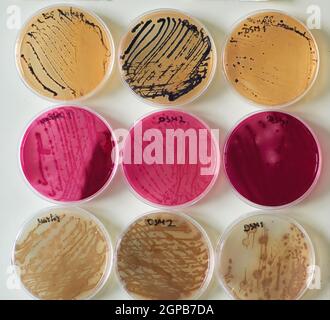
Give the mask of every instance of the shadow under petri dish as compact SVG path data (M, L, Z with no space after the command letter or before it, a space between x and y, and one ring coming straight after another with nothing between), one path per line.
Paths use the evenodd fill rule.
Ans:
M283 216L260 213L243 218L234 224L226 231L219 244L217 262L217 272L221 283L225 289L233 298L243 300L292 300L299 299L306 291L312 278L315 261L314 248L304 229L293 220Z
M309 194L318 179L321 166L321 157L319 145L314 135L302 121L293 116L286 113L273 111L256 112L247 117L234 127L227 140L224 151L224 165L228 179L238 194L253 204L266 207L276 207L287 206L303 199Z
M110 272L112 251L110 241L104 228L96 218L83 209L73 208L49 208L44 210L25 224L17 237L14 248L12 264L16 267L18 276L25 289L35 298L45 300L76 300L92 298L101 288L107 279Z
M281 12L273 11L266 11L253 14L239 22L234 28L228 39L223 52L223 65L227 78L235 90L241 95L256 104L266 106L283 106L288 105L298 100L310 89L317 75L319 63L319 57L317 45L313 36L307 28L299 21Z
M193 299L198 297L208 285L213 264L211 248L207 237L203 230L195 221L181 214L164 212L153 212L145 215L133 222L123 234L118 244L116 252L117 274L122 285L130 296L137 299L154 300L166 300Z
M212 80L216 66L216 50L211 36L202 24L195 19L179 11L162 9L146 13L135 21L121 41L119 49L119 64L122 77L135 94L144 99L155 104L166 106L182 105L192 101L204 91Z
M87 109L75 106L58 106L39 115L30 123L24 134L20 147L20 160L22 171L29 185L42 196L48 200L62 202L75 202L89 199L105 188L112 178L115 172L116 166L113 156L116 147L116 143L109 125L97 114Z
M46 98L63 101L75 100L90 95L103 84L111 71L114 59L114 49L111 35L105 24L95 15L79 8L60 5L45 8L35 14L21 30L16 47L16 60L19 71L23 80L32 91Z
M164 110L151 113L135 123L124 144L122 165L124 174L129 185L138 196L152 205L160 207L174 207L187 206L201 199L213 185L218 174L219 160L218 146L209 128L198 118L188 113L177 110Z

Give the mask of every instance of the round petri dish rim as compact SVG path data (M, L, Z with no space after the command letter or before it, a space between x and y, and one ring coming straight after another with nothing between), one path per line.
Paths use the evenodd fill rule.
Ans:
M129 89L129 90L133 96L137 97L139 101L143 102L153 107L164 108L175 108L185 106L193 102L205 94L208 89L214 78L218 63L217 49L212 35L206 27L200 20L181 10L170 8L165 8L165 7L147 11L141 14L130 22L126 30L122 35L118 46L117 57L119 71L121 80L124 86ZM133 91L126 81L122 73L121 66L121 61L120 57L122 52L123 47L123 43L127 35L134 26L142 19L147 16L151 14L157 13L162 11L171 12L184 15L192 21L199 24L208 35L210 39L213 52L212 57L214 61L210 75L209 79L202 91L196 96L191 98L187 101L182 103L177 103L169 105L158 103L151 100L143 98L139 95Z
M21 135L18 146L17 151L17 158L19 170L22 177L25 183L33 193L42 199L51 203L60 205L65 206L74 206L88 202L98 196L105 191L111 182L114 178L117 172L119 160L119 154L117 138L112 128L105 118L95 111L85 106L81 106L74 104L61 104L52 106L41 111L32 118L25 127ZM62 107L64 108L68 108L70 107L84 110L91 113L103 122L110 132L114 142L115 157L114 162L114 166L110 176L106 182L97 192L90 196L86 198L80 200L72 201L60 201L49 198L42 194L32 187L30 183L24 173L21 161L21 149L25 135L27 131L36 119L42 115L51 111Z
M240 97L241 100L248 103L250 105L262 109L266 110L271 109L275 109L280 110L293 105L304 98L310 91L314 85L318 77L320 66L320 54L318 44L314 36L308 27L302 21L295 17L289 14L282 10L275 9L269 8L271 9L264 9L256 10L252 11L240 18L230 27L230 32L226 36L222 46L221 55L221 65L222 73L225 79L227 84L230 88L232 92L234 92L236 96ZM315 45L315 49L317 57L317 64L315 72L313 79L305 91L294 99L283 104L268 106L270 105L256 103L255 101L244 96L237 91L232 85L227 73L225 63L225 54L226 48L232 34L233 30L241 23L248 18L254 16L258 14L267 13L271 13L275 13L282 14L289 17L294 20L298 23L302 25L308 32L310 36L312 41Z
M16 236L12 247L11 254L11 262L10 264L14 270L15 277L18 279L20 286L27 295L34 300L41 300L41 299L33 295L25 286L21 280L18 270L18 268L15 264L15 254L16 244L20 238L26 227L35 219L39 217L43 214L54 210L58 211L63 210L73 211L78 215L82 214L87 218L92 220L100 229L107 243L108 247L108 257L105 270L97 286L95 287L94 292L87 296L81 300L89 300L96 296L102 289L108 280L111 274L113 268L115 252L112 243L110 236L107 230L104 225L95 215L88 211L79 207L75 207L65 205L61 206L53 206L41 209L36 213L28 218L25 219L24 223L20 226L19 231Z
M63 2L58 3L42 7L29 16L21 27L16 37L15 46L15 63L17 71L21 80L25 86L27 88L33 93L39 97L53 103L68 103L82 102L95 95L105 86L105 84L109 79L113 71L115 62L116 50L113 38L109 28L105 22L96 14L92 11L81 6ZM36 16L42 13L46 10L54 9L60 7L73 8L87 13L95 19L102 26L106 33L109 39L110 46L109 50L112 50L111 59L109 64L108 69L104 77L100 83L91 91L85 95L77 98L66 100L58 99L47 97L43 95L36 90L34 90L24 78L21 66L19 62L19 56L20 48L23 37L22 33L27 27L32 19Z
M307 123L298 116L297 116L285 111L276 109L268 109L264 110L260 110L252 112L244 116L238 121L234 125L226 135L225 140L223 147L222 154L222 161L225 175L227 180L231 187L231 189L235 194L240 199L247 204L257 209L266 210L278 210L287 208L292 207L306 199L312 192L317 184L321 174L323 162L322 151L318 138L315 133ZM231 136L235 130L243 121L260 113L267 113L270 112L275 112L284 114L293 117L299 121L308 129L315 141L318 149L319 159L318 170L313 182L306 192L301 196L297 199L289 203L283 205L277 206L268 206L260 205L249 200L240 194L233 185L228 175L226 168L226 155L227 145Z
M154 114L162 112L181 112L196 119L210 132L212 143L214 145L216 154L216 167L211 181L205 190L197 197L188 202L178 205L168 206L170 205L163 205L152 202L146 199L135 190L131 185L127 177L124 167L123 158L121 164L121 172L124 178L126 184L133 195L139 200L157 209L169 210L169 211L186 208L196 203L206 196L210 191L213 187L218 178L221 166L221 154L218 140L216 138L210 128L205 121L201 119L197 116L180 108L159 108L158 110L154 110L143 115L135 121L130 127L128 131L128 134L124 140L122 151L124 152L126 141L130 138L130 134L134 129L137 123L141 122L146 118Z
M132 300L138 300L138 298L128 292L125 288L120 277L118 269L118 260L117 258L121 243L123 238L131 227L140 220L150 215L155 214L168 214L179 217L186 220L190 223L194 225L203 236L205 242L208 248L209 254L209 262L207 274L203 282L203 284L198 290L198 292L189 300L196 300L200 298L204 294L208 288L211 282L213 276L215 265L215 258L214 249L211 241L207 233L200 223L193 218L189 215L185 213L176 211L165 211L153 210L139 215L135 218L131 219L125 228L120 234L116 242L114 254L114 265L115 275L121 287L128 297Z
M252 217L265 216L273 217L277 219L281 219L293 224L303 233L310 251L311 255L311 270L307 279L305 288L298 295L295 300L301 299L307 291L313 280L315 274L316 268L316 260L315 249L312 241L310 237L304 227L298 222L294 219L286 215L275 214L271 212L255 211L256 212L251 212L241 216L229 224L225 229L223 233L219 238L217 244L215 252L215 259L216 277L220 285L229 297L234 300L238 300L231 292L225 283L223 278L221 275L219 266L220 266L221 257L223 248L227 239L231 233L234 227L246 219Z

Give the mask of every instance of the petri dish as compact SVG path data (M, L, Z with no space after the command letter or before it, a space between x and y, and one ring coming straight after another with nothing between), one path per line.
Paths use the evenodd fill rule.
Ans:
M234 27L227 39L223 52L223 67L227 79L236 92L254 104L266 107L283 107L295 103L307 93L314 83L318 73L319 65L319 53L317 44L312 34L304 24L295 18L276 10L257 11L240 20Z
M137 18L130 26L128 31L122 38L119 48L119 66L122 79L137 96L156 105L167 106L175 106L189 103L201 95L212 81L216 67L217 61L216 49L212 37L203 24L194 18L180 11L169 9L160 9L148 12Z
M301 120L290 114L273 110L254 113L247 116L234 127L228 136L224 149L224 166L227 177L233 188L240 197L251 205L261 208L276 209L296 204L308 196L317 182L321 171L321 151L317 138L309 127Z
M260 212L248 215L233 223L225 232L218 245L216 263L216 272L223 288L232 298L242 300L295 300L301 298L311 284L315 267L315 255L313 245L306 231L294 220L286 216L269 214Z
M218 175L220 158L218 145L213 133L204 122L192 114L175 109L166 109L151 113L138 120L130 130L123 147L122 169L129 187L138 198L153 206L164 208L176 208L188 206L196 202L206 195L213 186Z
M35 117L26 128L20 144L19 153L20 167L27 184L40 196L49 201L63 203L76 203L89 200L101 193L108 185L116 172L117 164L117 144L112 130L106 121L100 115L86 108L66 105L68 106L57 106L43 112Z
M54 101L66 101L81 100L94 94L107 80L112 70L115 53L114 44L109 29L101 19L93 13L79 7L63 5L54 5L42 9L33 15L22 28L18 37L15 51L17 68L23 81L31 91L47 99Z
M103 286L107 280L111 271L113 252L109 236L101 222L88 212L76 207L56 207L43 209L25 223L18 234L13 248L12 261L21 284L25 291L35 299L46 300L80 300L92 298Z
M144 215L131 223L121 236L116 249L116 270L119 281L131 298L147 300L168 300L197 299L206 289L210 281L213 270L213 253L211 244L207 235L200 225L191 218L181 213L167 212L152 212Z

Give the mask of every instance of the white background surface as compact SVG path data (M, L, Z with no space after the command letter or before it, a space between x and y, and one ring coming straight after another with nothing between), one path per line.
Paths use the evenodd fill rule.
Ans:
M145 11L162 7L182 9L201 20L213 35L218 51L219 60L225 34L229 32L233 23L242 16L256 9L274 8L284 10L305 22L308 17L307 9L309 5L320 5L322 17L322 30L312 30L320 47L321 61L320 74L314 87L302 101L286 109L307 121L318 135L323 153L323 169L319 183L313 193L304 202L283 212L298 220L305 228L310 235L316 249L317 262L321 269L322 285L320 290L310 290L303 298L316 299L330 299L330 146L330 70L329 66L330 52L330 0L283 0L263 2L242 2L235 0L117 0L108 1L93 0L68 2L89 8L102 17L109 26L117 46L122 35L131 21ZM1 109L0 118L0 299L25 299L29 297L21 290L12 288L13 280L9 269L12 245L18 231L23 222L39 210L52 204L37 197L25 184L18 169L17 156L18 143L23 129L33 116L53 104L31 93L22 83L16 71L14 59L14 45L18 30L9 29L7 23L9 6L16 5L21 9L22 23L39 8L59 1L33 1L27 0L15 1L1 0L0 5L0 105ZM221 128L221 145L227 131L243 116L258 109L248 104L234 93L226 84L219 63L216 75L210 87L202 97L184 108L205 120L214 128ZM119 170L113 182L103 194L82 207L94 213L106 226L114 243L127 224L135 217L153 209L136 198L128 189ZM221 171L215 186L207 196L195 205L185 210L205 227L215 245L219 236L230 223L241 215L255 210L236 197ZM137 118L156 109L140 101L121 84L117 63L111 78L101 92L82 103L106 117L114 128L128 128ZM113 274L104 288L95 298L101 299L119 299L127 298ZM206 299L229 299L214 278L210 288L202 297Z

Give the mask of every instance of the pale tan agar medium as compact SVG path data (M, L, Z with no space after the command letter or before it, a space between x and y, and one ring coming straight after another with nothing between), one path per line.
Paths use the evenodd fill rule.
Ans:
M154 105L165 106L175 106L187 104L197 98L206 90L213 78L217 63L216 47L210 34L198 20L180 11L169 9L161 9L148 12L139 17L131 24L127 33L123 36L119 48L119 67L123 80L137 96Z
M213 253L211 244L205 232L194 220L182 214L165 212L151 212L137 219L126 229L117 245L116 254L116 267L117 275L123 287L132 298L151 300L194 299L198 298L208 286L213 270Z
M312 280L315 267L315 257L313 245L304 229L295 221L285 216L262 213L246 216L233 223L225 232L219 243L217 255L217 272L220 281L227 293L235 299L250 300L290 300L299 299L304 294Z
M18 234L13 251L12 262L15 267L23 288L36 299L51 300L88 299L92 297L100 290L107 280L111 270L113 253L109 236L101 223L91 214L79 208L54 207L43 210L26 223Z
M105 83L111 72L115 55L112 37L106 25L94 14L78 7L60 5L45 8L37 12L23 27L18 38L16 46L16 61L19 72L25 84L36 93L50 100L63 101L78 100L90 96Z
M297 101L307 93L313 84L317 76L319 67L319 52L315 39L306 26L296 19L278 11L262 11L250 15L237 23L227 40L223 53L223 65L226 76L229 82L238 93L255 104L270 107L284 107Z

